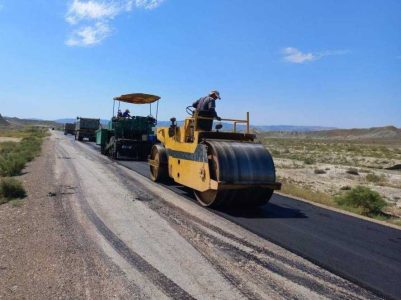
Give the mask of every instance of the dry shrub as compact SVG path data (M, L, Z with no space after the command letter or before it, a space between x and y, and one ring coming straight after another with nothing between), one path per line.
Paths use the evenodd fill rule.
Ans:
M359 173L357 169L355 168L350 168L345 172L352 175L359 175Z
M368 182L377 183L383 183L386 179L384 175L382 175L380 176L374 173L371 173L366 175L366 179Z
M24 187L23 187L21 182L13 178L2 178L0 182L0 198L2 203L7 202L12 199L21 198L25 198L26 194Z
M367 187L358 186L348 191L343 194L336 197L335 200L340 206L348 207L358 209L362 215L373 216L381 214L383 209L387 204L380 194L374 191Z

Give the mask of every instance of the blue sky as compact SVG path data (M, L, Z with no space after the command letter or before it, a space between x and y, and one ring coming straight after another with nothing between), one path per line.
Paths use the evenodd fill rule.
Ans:
M271 124L316 125L342 127L367 127L393 124L401 128L401 1L394 0L370 1L342 0L331 1L277 0L93 0L25 0L0 0L0 113L10 116L52 119L80 116L111 118L112 96L133 92L150 92L161 96L159 119L167 120L172 116L182 119L186 116L185 107L212 89L218 89L223 99L216 104L221 117L242 117L250 110L252 124L266 125ZM128 107L138 114L148 113L148 107Z

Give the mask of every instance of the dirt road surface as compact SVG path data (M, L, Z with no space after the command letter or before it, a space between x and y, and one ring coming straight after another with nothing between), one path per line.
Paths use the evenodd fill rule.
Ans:
M58 298L91 299L108 298L131 299L287 299L291 298L306 299L377 299L374 294L327 271L265 240L161 186L156 185L142 176L100 155L97 151L54 132L44 145L44 155L33 162L24 178L30 196L22 207L16 208L6 204L0 207L1 226L0 231L0 298L31 299Z

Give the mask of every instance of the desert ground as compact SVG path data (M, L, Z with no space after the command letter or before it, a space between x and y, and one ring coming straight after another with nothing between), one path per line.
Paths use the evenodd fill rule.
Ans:
M333 203L333 197L356 186L365 186L379 193L387 202L386 212L401 217L401 139L397 136L391 138L385 137L385 127L382 134L385 138L379 136L362 136L359 131L350 136L337 136L333 138L328 134L320 133L286 134L261 134L260 138L272 154L275 162L277 173L281 181L285 183L283 191L288 193L302 196L314 201L319 197L319 202L327 204Z

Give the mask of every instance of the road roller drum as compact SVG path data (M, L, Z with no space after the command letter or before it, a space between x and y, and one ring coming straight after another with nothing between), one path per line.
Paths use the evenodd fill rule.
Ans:
M195 191L195 196L200 203L205 206L259 206L268 202L273 193L273 188L268 186L275 182L275 169L272 157L263 145L255 143L228 141L209 141L204 142L207 146L209 162L210 178L220 183L220 188L216 190L208 190L203 192Z
M270 183L275 182L275 169L272 157L262 144L245 142L225 141L205 141L208 151L212 156L217 166L218 176L216 179L219 181L235 184L245 184Z

